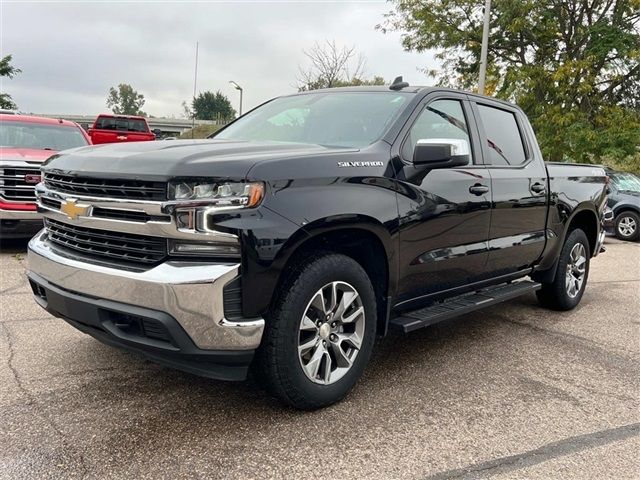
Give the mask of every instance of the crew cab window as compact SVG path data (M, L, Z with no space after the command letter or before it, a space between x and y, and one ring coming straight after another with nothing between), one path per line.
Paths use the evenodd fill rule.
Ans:
M520 131L514 114L505 110L478 104L478 108L487 138L487 143L489 154L489 162L493 165L503 165L510 166L523 164L526 160L526 155Z
M457 100L442 99L434 101L428 104L416 120L410 130L409 134L404 143L402 149L402 157L410 161L413 157L413 153L418 140L429 139L458 139L468 141L471 151L471 147L468 124L466 120L461 102Z

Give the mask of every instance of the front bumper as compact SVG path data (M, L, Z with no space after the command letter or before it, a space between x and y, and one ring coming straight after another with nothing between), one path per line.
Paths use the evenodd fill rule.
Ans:
M51 248L44 230L30 241L28 253L29 277L37 302L51 313L64 319L77 328L106 343L142 353L159 362L197 374L219 379L241 379L245 377L255 349L259 346L264 326L263 318L229 321L224 316L223 287L239 275L239 265L168 261L144 272L129 271L91 264L67 257Z

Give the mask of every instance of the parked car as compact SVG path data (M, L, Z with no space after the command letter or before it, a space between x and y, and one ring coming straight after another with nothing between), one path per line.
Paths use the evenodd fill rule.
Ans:
M115 143L145 141L155 140L158 132L152 132L145 118L140 116L129 116L121 115L101 114L96 119L93 125L88 131L93 143L94 144Z
M605 170L588 165L544 164L529 121L518 107L492 98L441 88L410 87L399 79L390 87L340 88L307 92L277 98L247 113L206 140L163 142L76 150L58 156L44 167L44 182L38 186L38 202L46 217L46 230L29 243L29 276L36 301L45 309L105 343L144 354L158 362L212 378L241 381L252 366L259 381L283 401L303 410L325 406L342 399L362 374L372 352L375 337L393 329L408 332L534 291L543 306L569 311L580 302L586 286L591 258L600 252L604 236L601 221L606 202Z
M91 140L80 126L71 121L15 114L0 114L0 238L21 237L30 237L43 227L42 218L36 211L34 187L40 180L40 164L57 151L89 145Z
M640 238L640 177L631 173L615 171L608 169L606 171L610 179L610 192L608 202L608 206L612 212L610 216L605 219L605 227L614 233L616 237L622 240L635 241Z

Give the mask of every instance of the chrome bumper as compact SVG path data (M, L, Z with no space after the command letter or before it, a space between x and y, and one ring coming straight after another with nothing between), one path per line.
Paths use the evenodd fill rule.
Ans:
M224 318L223 297L223 287L239 274L239 264L214 264L175 262L169 261L143 272L134 272L90 264L62 256L50 248L45 231L41 231L29 242L28 259L29 270L64 290L85 296L114 301L164 312L170 315L178 322L198 348L209 350L253 350L259 346L264 326L264 319L252 319L245 321L229 321Z
M32 211L8 210L4 210L0 209L0 220L38 220L42 219L42 215L36 211Z

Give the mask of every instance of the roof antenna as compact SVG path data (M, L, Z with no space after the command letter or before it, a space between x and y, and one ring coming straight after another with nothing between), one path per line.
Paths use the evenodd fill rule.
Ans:
M397 76L389 87L390 90L394 90L395 91L400 90L409 86L409 82L404 82L402 76Z

